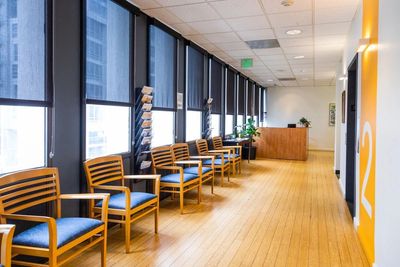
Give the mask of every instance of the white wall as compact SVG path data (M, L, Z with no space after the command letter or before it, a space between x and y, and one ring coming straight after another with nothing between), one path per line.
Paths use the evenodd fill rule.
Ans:
M267 113L267 123L268 127L286 127L290 123L297 123L301 117L305 117L313 123L309 133L309 148L320 150L334 150L334 135L335 127L329 126L329 103L335 103L335 86L320 86L318 87L278 87L268 88Z
M341 63L340 64L337 71L336 92L336 99L340 99L341 102L341 95L343 90L347 90L347 80L342 81L338 80L342 75L347 75L347 69L350 64L357 53L359 39L361 38L362 32L362 1L360 1L357 11L354 17L349 31L347 36ZM340 155L340 159L338 160L340 168L340 185L343 192L345 192L346 176L346 136L347 124L345 123L341 123L341 115L340 118L340 124L339 122L336 124L338 134L341 136L336 139L340 143L335 145L337 151L335 151L336 155ZM359 78L359 82L358 87L358 92L357 94L360 98L361 94L361 83ZM357 181L356 186L359 184L359 180L358 173L356 173L356 177ZM356 206L359 206L357 202L359 198L356 195ZM358 157L357 159L356 169L358 170ZM362 106L358 105L357 109L360 110ZM356 219L358 219L357 210ZM348 113L346 109L346 117ZM358 121L360 112L358 113ZM361 66L360 61L358 66ZM346 96L348 95L346 91ZM347 98L346 101L347 104Z
M378 267L392 267L399 266L400 262L400 233L399 229L400 223L400 212L399 208L400 198L400 177L399 173L400 153L400 147L399 143L400 133L399 117L400 111L399 99L400 100L399 80L400 60L400 37L398 30L400 27L400 21L398 13L400 9L400 1L396 0L381 0L379 10L379 39L378 62L378 84L377 107L376 158L376 194L375 249L375 262Z

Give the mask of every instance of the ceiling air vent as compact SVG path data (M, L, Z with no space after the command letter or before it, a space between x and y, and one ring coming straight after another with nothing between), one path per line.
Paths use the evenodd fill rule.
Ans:
M281 78L277 79L280 81L296 81L296 78Z
M260 40L246 41L247 45L252 49L262 49L275 48L280 47L280 45L277 39L267 39L263 40Z

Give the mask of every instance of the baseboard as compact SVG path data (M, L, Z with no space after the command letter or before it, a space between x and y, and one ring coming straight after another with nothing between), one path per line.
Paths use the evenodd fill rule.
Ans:
M334 152L334 149L330 148L309 148L308 151L315 151L319 152L317 151L324 152Z
M357 230L359 226L359 222L358 218L354 217L353 220L354 227L356 231L357 231Z

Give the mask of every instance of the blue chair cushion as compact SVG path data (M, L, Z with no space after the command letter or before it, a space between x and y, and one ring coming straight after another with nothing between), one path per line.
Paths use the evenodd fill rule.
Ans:
M226 159L231 158L236 158L241 157L237 154L232 154L231 153L230 158L228 154L224 154L224 158Z
M198 173L198 167L187 167L189 168L185 168L184 171L186 173L194 174L197 175ZM204 167L202 167L202 174L204 174L208 172L212 171L212 168Z
M214 160L214 165L220 165L224 165L230 161L225 159L224 158L223 164L222 164L222 160L219 158ZM210 159L205 161L202 163L205 165L210 165L212 164L212 160Z
M130 209L132 209L141 205L157 197L156 195L150 193L140 192L131 192L130 199ZM118 193L120 194L115 194L110 197L109 203L108 207L112 209L120 209L125 210L125 193ZM96 207L101 207L102 205L102 201L101 201L96 204Z
M171 183L180 183L180 174L178 173L174 174L172 174L166 175L161 177L160 181L162 182ZM195 179L198 178L197 172L196 174L186 173L184 173L184 182L187 182Z
M58 248L78 238L103 224L100 220L88 218L70 217L72 218L62 218L56 219L57 235L57 246ZM13 239L13 244L27 246L43 248L49 248L49 240L48 223L41 223L29 229L24 231L17 235Z

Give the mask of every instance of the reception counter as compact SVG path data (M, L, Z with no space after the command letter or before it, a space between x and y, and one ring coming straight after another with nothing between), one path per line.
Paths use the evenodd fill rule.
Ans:
M257 157L264 158L280 159L297 160L307 160L308 152L308 128L268 128L260 127L258 131L262 134L257 139L256 137Z

